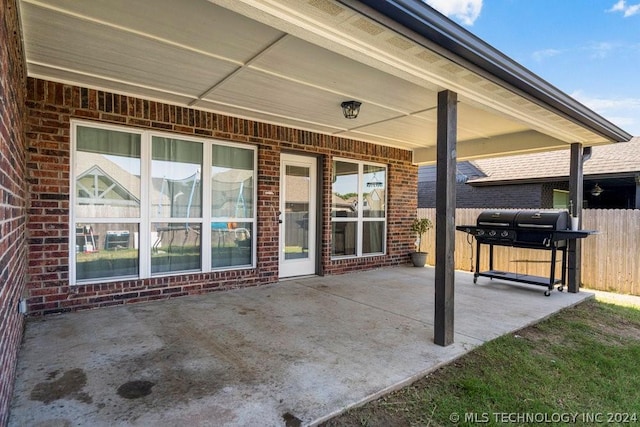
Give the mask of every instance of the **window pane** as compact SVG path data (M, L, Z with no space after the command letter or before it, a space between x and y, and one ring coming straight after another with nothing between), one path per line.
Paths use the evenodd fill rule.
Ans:
M138 224L97 224L75 223L76 241L76 281L82 281L99 278L106 279L127 276L137 276L139 272L139 259L137 239L138 235Z
M309 232L308 228L309 210L311 199L314 195L310 194L310 167L302 166L286 165L286 177L284 185L284 193L285 201L284 224L285 226L284 233L285 246L284 253L285 260L307 258L309 257Z
M356 255L357 223L355 222L332 222L332 255L342 256Z
M565 209L569 210L569 192L564 190L559 190L553 189L553 209Z
M101 129L86 128L78 126L77 131L77 149L75 159L76 197L75 216L80 217L106 217L135 218L140 216L140 135Z
M363 254L382 253L384 252L384 237L385 221L365 221L363 224Z
M153 137L152 141L152 179L151 184L152 216L156 218L198 218L202 216L201 178L202 162L202 144L195 142L167 138Z
M363 183L362 187L363 201L363 217L369 217L385 218L386 184L386 168L384 167L365 164L363 172Z
M252 264L252 223L248 222L211 222L212 232L212 264L213 268L220 268L234 266L248 266Z
M153 274L201 269L201 253L200 224L194 223L152 223L151 243L152 247L151 260L151 270Z
M357 209L358 191L358 164L338 161L333 161L332 206L332 217L357 217L358 213Z
M212 171L212 216L222 218L253 218L254 212L253 200L254 188L254 150L214 145Z

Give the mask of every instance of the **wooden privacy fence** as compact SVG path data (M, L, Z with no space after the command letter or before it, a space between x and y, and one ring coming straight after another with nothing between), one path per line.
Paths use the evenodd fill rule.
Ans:
M595 230L599 233L582 240L582 285L587 288L625 294L640 295L640 210L613 210L585 209L583 213L583 230ZM526 274L549 277L551 255L551 251L495 246L494 251L494 269ZM466 233L456 231L455 252L455 268L464 271L471 271L475 270L476 248L475 240ZM456 209L456 225L475 225L477 217L484 209ZM428 256L427 263L433 265L435 262L435 230L431 228L426 235ZM435 209L431 208L418 210L418 218L426 217L431 219L435 227ZM481 271L488 270L488 245L482 245L481 264ZM561 256L559 253L557 262L556 277L560 277Z

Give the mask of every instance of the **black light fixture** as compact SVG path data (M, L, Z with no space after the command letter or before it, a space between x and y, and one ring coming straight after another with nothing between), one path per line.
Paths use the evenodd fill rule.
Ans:
M342 110L345 118L349 119L353 119L357 118L360 110L361 102L352 100L350 101L346 101L341 103Z
M594 196L596 197L600 195L604 190L596 183L590 193Z

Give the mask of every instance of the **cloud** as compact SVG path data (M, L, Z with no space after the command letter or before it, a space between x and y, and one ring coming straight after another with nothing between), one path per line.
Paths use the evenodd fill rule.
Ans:
M615 97L609 98L594 96L586 93L582 90L578 90L571 93L571 96L583 104L635 136L640 136L640 98L624 97Z
M532 55L533 59L537 62L542 62L544 59L556 56L562 53L562 51L557 49L553 49L549 48L551 49L545 49L536 51L532 53Z
M613 5L611 9L608 10L608 12L624 11L625 5L625 0L620 0L615 4Z
M600 42L598 43L594 43L586 48L587 50L591 51L590 57L593 59L603 59L607 57L611 51L617 47L615 44L607 42Z
M620 0L614 4L611 8L606 11L609 12L623 12L623 17L629 17L634 15L640 13L640 3L632 5L627 5L625 0Z
M625 10L624 17L626 17L634 15L640 12L640 4L635 4L637 5L630 6Z
M571 48L559 49L555 48L541 49L533 52L531 56L533 60L539 63L545 61L546 59L570 52L580 51L586 53L590 59L598 60L610 57L616 50L623 49L631 49L640 48L640 44L636 47L632 45L623 45L616 43L606 42L596 42L576 48Z
M603 110L601 111L620 109L640 109L640 98L604 98L594 97L586 94L581 90L576 90L571 95L571 96L587 106L595 110Z
M471 26L479 16L482 8L483 0L422 0L426 3L443 14L448 17L453 17L458 19L465 25Z

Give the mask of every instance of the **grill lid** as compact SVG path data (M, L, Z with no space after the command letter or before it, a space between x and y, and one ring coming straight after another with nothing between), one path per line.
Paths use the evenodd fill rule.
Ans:
M534 212L528 211L521 211L516 215L515 222L516 228L529 229L554 230L566 230L568 225L567 212L563 211Z
M480 213L477 219L477 227L512 228L515 226L515 219L519 211L485 211Z
M537 230L566 230L568 223L568 213L565 211L482 211L477 218L477 226L485 228L507 228Z

